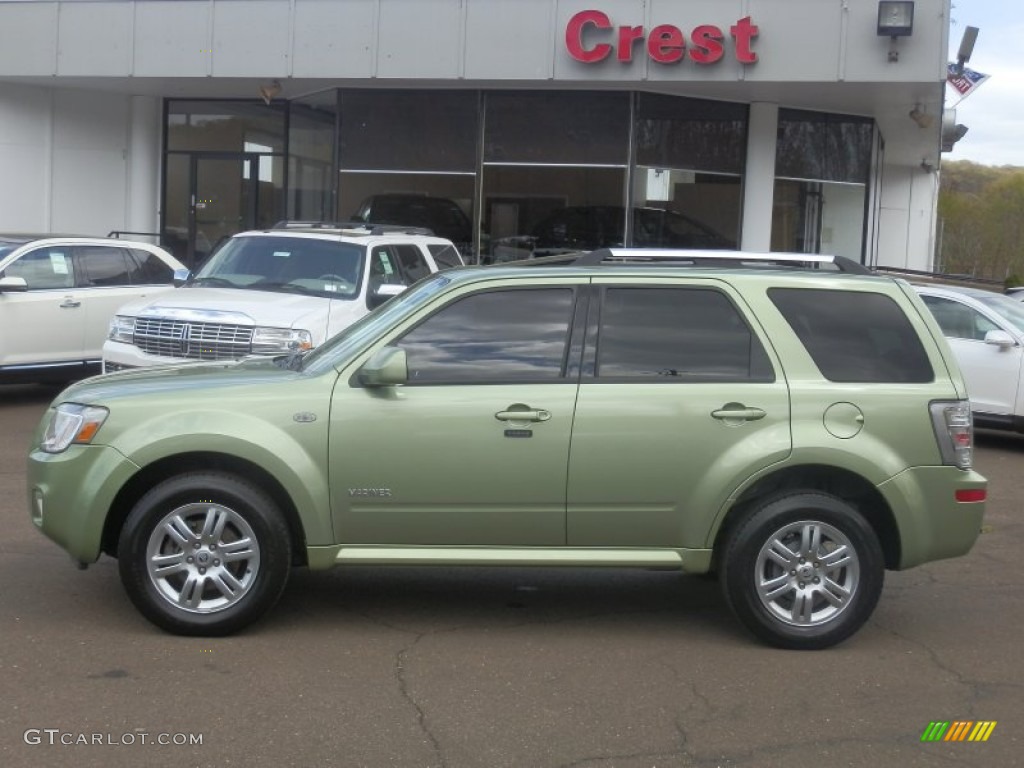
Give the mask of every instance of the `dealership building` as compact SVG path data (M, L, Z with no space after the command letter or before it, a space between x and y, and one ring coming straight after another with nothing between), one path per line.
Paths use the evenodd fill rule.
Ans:
M106 234L118 230L161 241L188 264L197 264L226 235L288 219L343 221L398 201L406 206L407 224L428 224L445 235L444 220L417 220L418 200L450 213L451 234L473 260L488 261L536 252L538 233L546 227L570 244L587 245L595 227L605 227L601 243L668 244L841 254L870 265L932 268L950 6L949 0L405 0L0 0L0 231Z

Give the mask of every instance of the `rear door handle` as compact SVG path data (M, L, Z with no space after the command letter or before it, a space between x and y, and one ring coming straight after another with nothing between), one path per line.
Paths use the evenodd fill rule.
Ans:
M81 302L68 297L60 304L60 308L76 308L81 306Z
M766 412L760 408L752 407L746 407L741 404L729 403L722 408L710 412L713 418L725 421L754 421L762 419L766 416Z
M538 410L506 410L495 413L495 418L502 421L518 421L541 422L551 419L551 413L546 410L536 409Z

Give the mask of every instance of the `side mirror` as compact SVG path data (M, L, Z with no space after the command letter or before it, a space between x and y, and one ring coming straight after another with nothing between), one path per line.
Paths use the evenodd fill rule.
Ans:
M1003 330L990 330L985 334L984 343L999 347L1001 349L1005 349L1016 346L1016 341L1009 333Z
M373 290L370 296L369 304L371 308L375 308L381 305L390 299L404 292L407 286L399 284L382 284Z
M406 350L395 347L385 347L373 355L361 368L358 373L359 382L367 387L379 387L405 384L408 380L408 371Z
M192 277L191 271L187 269L176 269L173 273L173 283L175 287L180 287L188 282Z
M28 288L26 280L21 277L0 277L0 293L11 292L26 292Z

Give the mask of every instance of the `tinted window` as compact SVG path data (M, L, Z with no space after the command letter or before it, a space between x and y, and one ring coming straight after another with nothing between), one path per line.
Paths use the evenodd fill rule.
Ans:
M400 263L410 281L415 281L430 274L430 269L419 247L415 245L398 245L395 248Z
M134 261L134 267L131 273L132 284L170 284L173 280L173 269L155 254L139 249L134 249L130 251Z
M81 270L81 285L89 287L105 287L129 285L131 281L129 274L128 262L123 249L103 246L86 246L78 248L79 262Z
M498 382L533 380L555 380L562 376L574 298L572 289L554 288L547 289L495 291L465 297L445 307L405 336L397 345L407 351L410 382Z
M774 375L765 351L731 301L720 292L706 289L672 288L610 288L604 294L597 347L596 375L603 378L627 376L679 381L774 381Z
M34 250L23 255L4 269L4 277L20 277L25 280L29 289L50 289L71 288L74 284L74 275L71 258L70 249L59 246Z
M831 381L856 383L869 382L931 382L934 375L926 353L915 331L899 306L889 297L877 293L808 289L770 289L769 296L804 345L822 374Z
M463 261L457 250L452 246L430 244L428 248L436 263L439 269L445 269L463 265Z

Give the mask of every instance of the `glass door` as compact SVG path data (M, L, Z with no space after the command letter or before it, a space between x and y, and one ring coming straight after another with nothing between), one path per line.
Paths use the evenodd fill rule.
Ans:
M167 158L166 202L162 241L178 259L194 270L201 266L220 242L238 232L254 228L272 226L279 216L279 192L283 187L282 158L254 153L213 154L209 153L172 153Z

